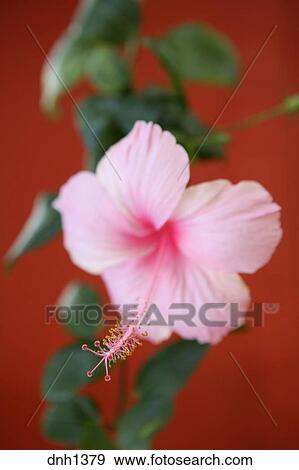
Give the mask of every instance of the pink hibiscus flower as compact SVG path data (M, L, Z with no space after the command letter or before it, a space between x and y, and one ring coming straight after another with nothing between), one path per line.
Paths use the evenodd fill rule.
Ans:
M161 325L147 327L148 338L155 343L165 340L174 332L187 339L195 339L200 342L216 344L232 329L230 319L230 303L237 303L240 310L246 311L250 298L248 288L238 273L253 273L268 262L282 236L280 224L280 207L274 203L270 194L257 182L249 181L233 184L226 180L210 181L186 188L189 178L189 160L186 152L169 132L162 131L158 124L137 122L130 133L107 151L107 156L100 161L95 174L87 171L82 171L71 177L61 190L53 206L62 214L64 245L76 265L90 273L103 276L113 302L120 304L136 303L137 298L156 305L166 321ZM192 303L197 310L208 302L225 304L224 308L210 308L207 315L210 321L221 320L221 325L215 324L205 325L196 314L189 322L168 320L169 312L174 316L177 311L169 309L172 303ZM124 326L118 337L128 336L131 342L126 345L129 351L138 345L139 341L133 328L129 334ZM140 320L145 311L144 303L139 313ZM110 350L116 341L112 336ZM103 356L103 348L96 353ZM125 352L125 340L121 345ZM116 175L113 165L121 177Z

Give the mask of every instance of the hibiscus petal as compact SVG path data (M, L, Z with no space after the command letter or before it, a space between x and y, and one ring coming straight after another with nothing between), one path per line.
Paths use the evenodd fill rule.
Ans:
M111 298L114 303L121 305L121 310L124 311L124 305L137 305L146 302L157 305L158 311L150 309L151 313L150 317L152 325L148 326L143 322L142 324L148 333L148 339L154 343L157 343L167 339L171 334L171 330L167 325L167 317L166 313L171 302L174 291L176 278L173 266L167 259L168 253L164 254L165 258L164 262L157 271L156 267L159 254L155 251L153 253L112 268L103 273L103 278L106 284Z
M252 273L267 263L271 257L282 236L282 232L280 224L280 207L273 201L271 196L259 183L251 181L245 181L234 185L224 179L197 185L187 189L176 210L173 217L176 229L176 238L178 246L184 254L206 268L220 271Z
M97 169L97 175L101 183L107 190L122 210L131 217L137 218L159 229L166 221L177 205L184 191L189 178L189 158L183 147L177 144L175 139L169 132L164 131L156 124L139 121L135 125L132 131L124 138L107 151L107 157L102 158ZM117 171L120 177L116 176L113 166Z
M118 209L107 192L100 184L94 173L83 171L71 177L62 187L58 196L53 205L61 214L62 218L64 245L74 263L81 268L92 274L100 274L104 269L127 260L133 256L146 253L150 248L150 244L148 238L139 236L144 234L144 228L138 225L137 221L128 220Z
M216 344L232 330L240 326L244 323L245 317L250 301L250 293L248 287L239 275L234 273L223 273L215 271L210 271L201 269L192 262L186 259L181 266L181 277L176 289L175 294L176 302L184 302L192 304L194 308L195 315L192 319L193 325L187 325L186 322L178 321L173 325L173 330L182 337L186 339L195 339L201 343L205 343ZM177 310L177 314L181 313Z
M233 329L242 324L250 298L249 290L239 275L235 274L205 271L196 266L193 262L184 257L174 256L174 253L170 247L166 247L163 261L156 270L158 257L157 251L150 254L107 270L103 275L113 302L122 306L126 304L136 304L140 300L156 305L159 311L151 310L151 327L144 325L149 334L148 339L156 344L168 338L173 331L187 339L195 339L202 343L210 343L215 344ZM200 308L204 308L207 303L224 303L221 308L210 305L205 314L199 315ZM234 308L241 313L232 317L235 322L231 322L230 309L230 303L236 304ZM222 321L221 325L217 324L207 325L204 316L210 321ZM186 305L173 305L182 303Z

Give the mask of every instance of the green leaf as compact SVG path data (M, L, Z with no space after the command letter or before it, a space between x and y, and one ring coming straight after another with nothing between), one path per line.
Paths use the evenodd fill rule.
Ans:
M137 385L137 392L140 397L156 396L159 397L171 397L179 391L185 384L190 375L194 372L199 363L203 358L208 349L208 344L200 344L196 341L184 340L180 340L163 349L154 356L151 357L138 376Z
M172 404L170 399L166 398L161 398L154 396L156 397L150 397L138 403L126 413L122 417L118 424L117 442L121 449L145 449L149 448L151 440L155 433L165 426L171 416L172 410Z
M115 120L114 115L115 111L114 109L118 104L119 102L117 98L102 96L103 97L90 98L81 102L80 105L81 113L76 112L76 119L78 127L82 135L85 144L88 150L88 157L87 168L92 171L95 171L97 164L108 148L125 135Z
M299 94L295 94L287 97L285 99L283 103L283 108L286 113L291 114L295 113L299 111Z
M5 264L8 268L12 267L19 257L31 250L38 248L55 237L60 232L61 228L60 216L57 211L53 209L52 204L53 200L56 198L56 194L48 193L41 193L35 199L32 210L26 223L15 241L9 250L5 257Z
M201 122L190 110L185 109L175 95L167 93L160 89L149 89L145 91L144 96L147 106L151 107L158 111L157 122L161 125L163 129L168 130L176 137L178 143L182 145L187 151L192 161L195 154L197 159L202 158L220 157L224 151L224 145L230 140L229 135L221 131L209 131L208 127Z
M100 299L97 292L87 284L78 282L70 282L65 288L57 301L58 307L67 307L67 314L65 320L67 321L62 321L63 326L75 336L85 339L93 339L99 327L101 319L100 304ZM85 308L89 305L89 309Z
M199 81L211 85L231 85L235 83L238 78L239 72L239 61L235 50L233 46L226 36L202 24L186 24L173 29L163 37L159 38L146 38L145 43L158 57L163 65L165 66L173 80L186 80Z
M88 150L89 157L88 168L94 170L98 162L104 154L103 148L106 150L112 145L123 137L130 131L137 120L151 121L159 123L165 128L164 123L168 120L172 121L171 116L175 116L179 111L179 106L175 98L166 96L161 98L154 96L131 96L94 96L82 101L80 104L81 113L76 113L76 119L85 144Z
M98 417L98 411L95 402L83 396L76 397L71 397L67 402L50 405L43 416L42 427L44 434L51 440L60 442L64 444L70 444L74 445L78 444L87 425L91 424L91 425L96 426Z
M100 88L102 92L114 94L121 93L130 88L130 76L128 66L118 53L118 52L111 47L103 45L91 45L87 47L78 36L68 32L60 39L55 44L51 51L47 60L44 64L41 77L41 86L42 90L41 99L41 105L45 112L50 115L56 115L58 110L57 105L59 97L64 94L86 76L89 76L92 82Z
M223 131L209 131L209 128L201 127L195 135L189 134L181 130L174 129L170 129L175 136L177 140L187 151L191 160L206 159L218 157L222 156L224 152L224 147L230 140L230 135Z
M77 121L90 157L89 169L94 170L99 160L104 154L102 146L107 149L130 131L137 120L152 121L160 124L163 129L168 130L175 135L179 143L185 147L191 159L196 152L197 158L206 158L222 156L224 146L229 140L229 135L223 132L215 131L210 132L207 139L208 128L200 122L192 112L184 109L175 95L157 87L152 87L145 90L143 94L139 95L120 96L116 97L109 96L93 96L81 102L80 107L86 119L77 113Z
M131 82L131 79L128 65L117 52L113 47L103 46L97 49L90 57L87 62L86 69L87 67L87 72L93 83L99 87L102 92L114 95L129 90Z
M85 425L82 430L80 441L80 449L85 450L95 450L93 449L102 450L111 450L115 449L115 447L104 431L100 427L97 423L90 422Z
M110 45L119 44L129 40L137 28L139 20L139 12L137 0L86 0L81 2L80 6L73 19L66 33L59 38L53 46L43 67L41 77L41 107L48 115L55 115L57 111L57 104L58 98L79 82L84 76L88 76L107 93L117 93L126 90L130 83L130 77L127 65L114 49Z
M140 400L135 406L122 416L118 424L118 429L117 440L120 448L129 449L145 449L149 447L154 434L166 425L172 413L174 396L185 384L187 380L194 371L204 356L208 349L208 345L204 344L200 344L196 341L180 340L164 348L149 360L139 374L137 381L137 392Z
M180 143L185 147L191 158L200 146L200 150L197 156L202 158L220 156L223 152L223 146L228 140L228 134L216 131L210 132L207 140L205 137L209 129L204 125L189 111L185 109L175 95L157 87L151 87L139 95L117 96L93 96L80 102L80 108L85 118L81 114L77 114L76 118L90 157L89 169L94 170L99 160L104 154L103 148L107 149L130 131L137 120L151 121L160 124L163 129L172 132Z
M120 105L117 109L116 118L124 133L126 134L130 131L137 120L151 121L160 124L164 130L168 129L177 122L183 111L180 103L176 96L165 92L151 91L147 90L145 93L135 96L127 96L122 98Z
M96 365L98 361L97 357L90 353L81 350L81 343L75 343L60 350L52 356L46 365L42 380L42 395L50 401L65 401L72 395L74 391L78 389L85 384L102 376L103 374L103 367L99 367L93 377L93 379L87 378L87 371L92 369ZM93 347L91 343L89 347Z
M70 31L56 41L49 54L48 58L44 63L41 75L41 107L48 115L55 115L57 112L57 104L58 98L66 92L66 90L77 84L81 79L83 75L87 58L87 51L83 46L77 34Z
M136 31L140 19L139 8L137 0L83 0L80 5L71 24L74 29L80 31L82 38L85 42L105 42L115 44L121 44L128 40Z

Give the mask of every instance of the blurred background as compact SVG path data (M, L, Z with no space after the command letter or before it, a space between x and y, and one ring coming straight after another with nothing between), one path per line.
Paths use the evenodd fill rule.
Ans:
M218 178L228 178L235 182L244 179L258 180L269 190L283 209L283 240L269 265L253 276L246 277L255 301L280 303L279 313L267 316L265 328L256 328L249 333L232 335L210 350L206 358L176 400L176 411L170 423L155 439L154 448L183 449L296 448L298 444L299 418L298 339L299 316L298 311L298 171L299 167L297 145L299 122L296 117L282 117L253 128L235 133L227 149L227 157L219 160L205 161L193 167L192 183ZM25 27L30 26L47 52L68 24L77 2L72 0L61 1L16 1L1 3L1 124L1 209L2 213L1 252L3 256L28 216L35 194L44 189L55 191L67 178L81 167L84 150L81 139L73 123L73 109L68 97L64 97L62 103L63 112L59 120L51 121L43 115L39 107L40 73L44 57ZM58 325L45 325L44 305L54 304L62 288L70 279L87 280L99 289L106 300L104 287L97 278L88 276L72 265L59 238L45 247L22 258L10 274L1 271L1 421L1 447L9 449L44 449L57 447L42 436L39 423L42 406L28 427L28 422L41 400L40 379L45 361L58 349L70 341L69 335ZM236 1L146 0L143 7L143 34L156 35L184 20L205 22L227 34L240 51L244 71L251 62L275 23L278 27L224 113L219 124L228 124L280 102L288 94L295 93L299 88L298 33L298 1L292 0ZM192 109L211 123L215 120L232 92L228 89L189 85L187 90ZM151 81L166 85L167 77L155 58L143 50L136 65L136 83L141 89ZM117 372L110 385L98 382L88 386L90 393L100 404L107 419L113 419L117 382ZM273 424L228 353L234 354L278 424ZM130 381L140 364L157 348L147 343L129 362ZM75 90L75 96L83 96L87 86L83 85Z

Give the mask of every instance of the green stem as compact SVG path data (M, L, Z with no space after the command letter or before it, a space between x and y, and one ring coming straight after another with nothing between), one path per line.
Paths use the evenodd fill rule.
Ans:
M286 110L284 104L279 104L269 109L248 117L244 119L239 122L227 125L222 128L222 130L227 131L236 131L245 129L253 126L267 121L275 117L285 114Z
M127 61L130 67L133 68L135 64L138 55L140 44L140 40L138 36L137 36L128 41L126 48L126 55Z
M172 71L168 70L168 72L174 91L179 101L184 109L188 108L187 107L187 102L184 89L183 84L179 77L174 73Z
M127 361L121 361L119 365L119 382L118 395L116 421L122 415L125 410L127 402L127 396L128 368Z
M140 44L140 39L137 35L128 41L125 48L125 59L128 65L130 73L130 86L128 90L125 91L128 92L132 94L134 94L135 87L134 82L134 69L137 58L139 52Z

